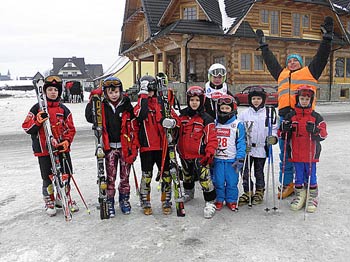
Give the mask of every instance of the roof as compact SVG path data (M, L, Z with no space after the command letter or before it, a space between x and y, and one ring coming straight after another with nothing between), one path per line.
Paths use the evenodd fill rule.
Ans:
M86 73L85 72L85 62L84 58L79 58L72 56L74 57L68 58L53 58L53 65L52 74L53 74L57 75L62 67L68 62L72 62L73 63L78 67L82 74Z
M143 7L148 25L149 30L151 33L151 35L154 34L159 31L160 28L157 26L159 21L167 7L170 2L170 0L141 0L143 3Z

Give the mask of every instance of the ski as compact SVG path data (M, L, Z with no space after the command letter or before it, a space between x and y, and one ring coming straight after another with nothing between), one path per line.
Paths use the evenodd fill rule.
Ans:
M164 165L165 158L167 152L169 155L169 172L172 178L173 184L174 198L177 216L181 217L185 217L185 212L183 196L181 188L180 179L180 174L179 176L180 169L177 162L175 148L175 144L173 136L172 129L165 128L165 133L163 149L162 166L161 174L162 176ZM166 118L171 118L171 109L173 108L175 99L174 94L172 89L168 88L165 90L162 89L166 86L162 78L158 78L163 103L164 107L164 113Z
M72 213L69 204L68 198L66 192L66 183L65 185L66 176L64 176L57 149L52 146L52 141L54 138L51 127L50 122L50 118L47 106L47 101L46 96L43 91L44 82L43 78L38 80L34 80L33 83L34 84L39 106L40 110L45 112L48 115L49 119L43 123L44 130L46 138L46 142L51 162L52 178L51 177L52 182L57 194L60 198L62 202L62 207L66 221L70 221L72 218Z
M109 219L108 207L107 202L107 182L104 167L104 159L105 155L103 150L102 131L102 111L101 102L102 104L101 98L98 94L92 95L92 102L93 124L93 128L95 137L95 141L96 147L95 154L97 162L97 181L99 193L98 198L100 214L100 219Z

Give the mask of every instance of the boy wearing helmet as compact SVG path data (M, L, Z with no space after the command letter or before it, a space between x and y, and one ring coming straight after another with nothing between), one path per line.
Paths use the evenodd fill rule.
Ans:
M217 195L215 204L217 210L221 210L225 201L228 208L233 211L236 211L237 207L238 193L238 179L239 171L242 169L246 150L245 137L245 131L243 123L237 119L237 105L233 97L229 95L223 95L218 100L218 117L216 125L218 144L214 160L214 166L213 171Z
M321 24L321 30L323 34L321 42L316 54L308 66L303 67L303 61L301 56L297 54L292 54L287 57L285 67L282 67L274 55L270 50L265 40L265 37L263 31L259 29L256 32L259 44L259 49L261 49L264 61L269 71L273 77L278 83L278 92L279 96L278 101L278 106L280 121L281 122L289 111L295 107L296 101L296 94L297 90L300 86L307 85L311 86L315 94L317 82L321 75L327 63L327 61L331 51L331 43L333 39L333 34L334 26L332 17L326 17L322 26ZM283 186L282 198L285 198L293 193L293 165L286 160L284 168L285 173L284 177L284 181L282 181L282 169L285 154L284 151L284 142L281 138L279 141L280 153L280 182ZM314 98L312 107L314 110L316 102Z
M50 216L56 216L56 207L61 207L61 203L58 194L55 199L54 190L50 177L52 174L52 166L48 150L46 146L47 143L43 125L44 121L49 121L51 126L52 131L54 138L51 142L52 146L58 150L62 166L66 173L70 175L72 174L72 164L69 152L70 152L70 146L73 141L76 132L71 112L65 105L61 103L62 85L62 79L58 76L52 75L45 78L45 82L43 88L44 93L47 99L47 104L48 116L44 111L40 111L39 104L37 103L32 107L22 125L25 132L31 135L32 143L34 154L38 159L42 180L42 192L45 204L46 213ZM68 203L72 211L75 212L79 210L78 206L76 205L75 201L72 201L70 194L70 177L69 175L66 188ZM62 154L65 154L66 161L63 161Z
M217 118L217 98L221 95L228 94L232 96L232 94L228 91L228 87L226 83L225 84L227 72L225 67L221 64L217 63L213 63L208 70L208 80L209 80L205 85L205 93L206 97L204 107L206 112L210 115L215 119Z
M250 145L247 145L246 156L250 158L246 163L243 174L243 186L244 192L239 199L239 206L250 203L250 199L253 205L261 204L263 200L265 188L264 170L267 154L267 146L277 143L277 124L272 124L272 136L268 136L268 128L266 124L267 113L265 107L266 93L262 87L256 86L251 89L248 94L249 108L239 114L238 119L244 123L247 122L252 124L250 135ZM254 164L255 192L253 195L253 189L254 187L253 182L249 176L249 171ZM248 162L251 165L248 167Z
M102 111L102 134L103 148L105 152L105 162L107 178L107 201L109 216L114 218L115 214L115 207L114 209L116 191L115 186L118 164L119 162L120 180L118 188L119 194L119 205L123 214L129 214L131 210L131 206L129 201L130 195L130 187L129 180L130 168L137 155L137 150L136 146L130 146L128 142L128 137L134 141L137 141L137 135L131 132L134 118L133 107L129 98L123 92L123 86L120 79L113 76L109 76L103 80L102 87L91 92L90 101L87 105L85 111L85 117L88 122L93 123L92 103L91 100L92 95L97 94L103 97L101 109Z
M315 212L318 204L318 188L316 172L316 162L319 162L319 158L321 150L320 141L323 141L327 136L326 124L322 116L311 108L315 94L311 86L304 85L298 88L296 97L297 101L294 109L285 116L280 128L283 138L285 133L290 141L291 150L290 161L293 162L295 170L295 197L292 202L290 208L293 210L299 210L306 205L306 212ZM307 196L309 192L309 197Z
M151 193L151 182L153 174L153 167L156 163L159 173L162 168L162 153L164 132L164 128L174 128L176 125L176 115L174 111L172 111L172 118L165 118L163 115L163 107L161 98L157 96L158 81L153 76L145 75L140 80L140 88L138 102L134 109L139 128L140 154L142 174L140 187L141 203L145 215L151 215L153 211L152 211L150 199ZM167 215L172 212L171 191L171 177L169 171L169 157L168 153L164 162L163 173L158 175L161 180L162 197L161 197L163 214Z
M202 188L205 202L204 213L204 218L212 218L216 212L214 203L216 196L216 191L212 182L209 170L211 164L218 144L216 136L215 126L213 118L204 111L205 96L203 88L198 86L192 86L187 91L187 107L180 111L180 119L181 123L179 132L178 147L179 155L181 160L183 172L183 182L185 201L186 202L194 198L195 188L195 181L198 180Z

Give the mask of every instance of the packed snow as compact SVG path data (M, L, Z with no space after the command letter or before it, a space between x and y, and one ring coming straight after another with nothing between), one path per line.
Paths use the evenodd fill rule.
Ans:
M1 90L0 95L1 125L0 134L1 147L0 152L1 165L0 184L0 261L158 261L347 261L350 253L349 243L350 237L350 213L348 205L350 182L350 170L348 166L350 137L349 132L350 103L322 103L317 105L317 111L323 114L328 124L328 138L322 142L323 149L318 167L318 172L320 195L320 205L315 214L307 214L305 221L303 211L295 212L289 210L290 198L281 201L280 209L276 211L264 212L265 202L250 209L246 206L240 208L238 212L232 212L227 207L216 213L213 219L203 219L204 200L199 185L196 185L195 199L185 205L186 217L177 217L175 212L167 216L163 215L161 209L160 194L157 190L157 184L153 179L152 186L152 198L153 216L143 216L135 190L133 172L130 176L132 213L124 216L118 208L116 217L108 220L100 220L99 212L96 208L98 189L96 183L96 161L94 155L94 139L90 124L85 121L84 114L86 103L66 104L72 111L77 131L71 154L74 167L75 179L91 211L89 216L74 186L72 194L80 207L80 212L74 213L72 222L65 222L62 210L54 217L49 217L45 214L41 191L41 180L37 159L32 155L30 136L23 132L21 125L27 113L36 100L35 92L12 92L10 97L5 97ZM274 146L275 186L277 187L279 147ZM138 181L141 174L139 157L135 164ZM273 206L271 181L270 183L269 208ZM246 108L239 106L239 111Z

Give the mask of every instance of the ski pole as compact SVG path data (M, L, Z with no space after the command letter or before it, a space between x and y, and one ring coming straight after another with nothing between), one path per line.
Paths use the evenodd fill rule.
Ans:
M279 199L278 208L280 208L280 205L282 197L283 188L283 184L285 173L286 158L286 154L287 142L288 133L286 131L284 141L284 151L283 156L282 169L281 186L280 191L280 195Z
M248 154L247 151L244 159L243 168L241 171L241 176L243 179L244 173L244 171L246 164ZM237 201L237 206L236 210L238 211L239 201L239 197ZM238 178L239 180L239 175Z
M306 213L309 199L310 191L311 174L312 172L312 140L311 133L309 133L309 167L308 178L307 193L305 206L304 213L304 222L306 219Z
M252 206L252 197L251 178L251 164L250 153L250 149L248 153L247 151L248 167L248 188L249 194L248 192L249 197L249 201L248 206L250 209ZM247 144L251 149L251 132L253 125L254 122L252 121L246 121L244 122L247 135ZM245 163L244 166L245 168Z
M138 182L134 166L133 162L131 165L133 171L135 186L137 195L140 196L139 185L138 187Z

